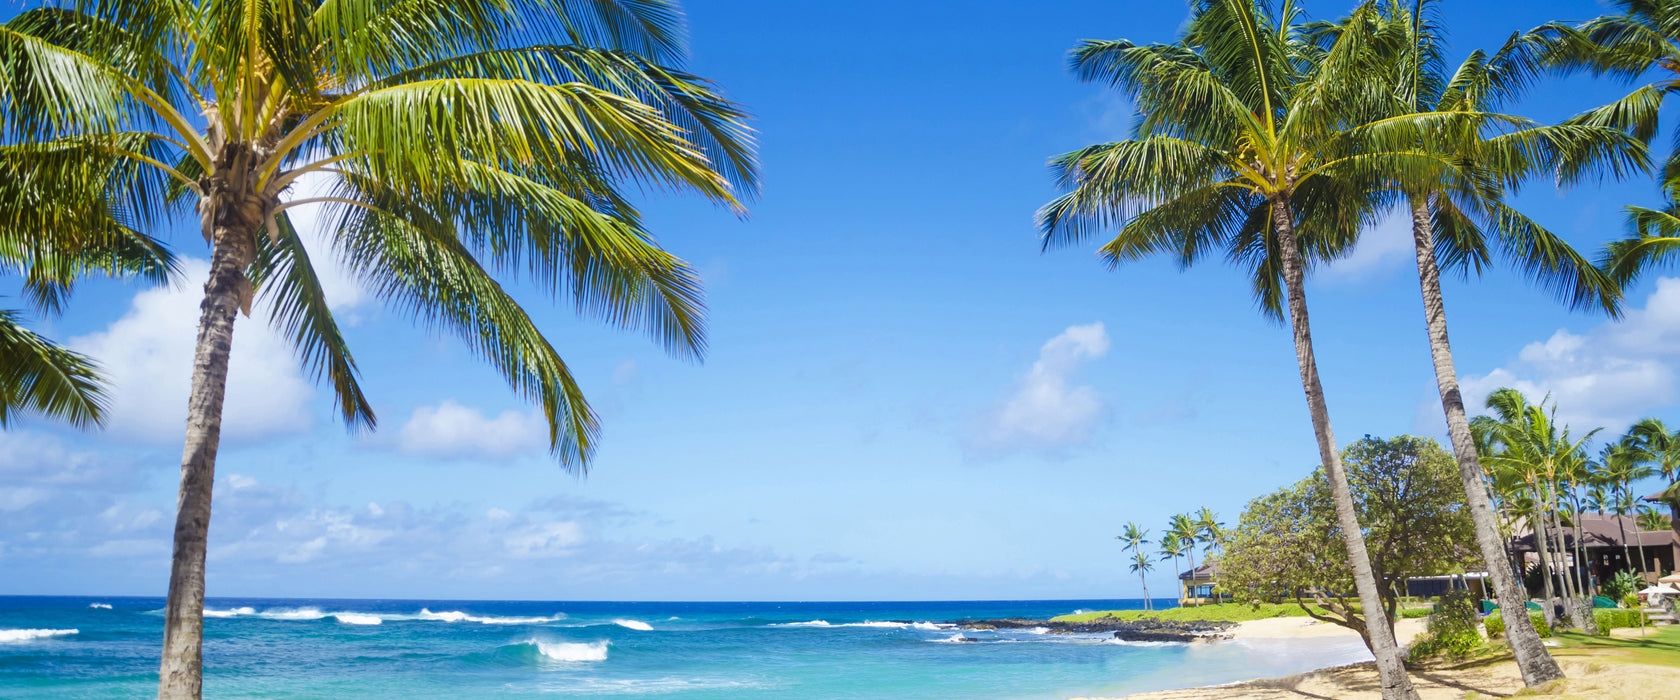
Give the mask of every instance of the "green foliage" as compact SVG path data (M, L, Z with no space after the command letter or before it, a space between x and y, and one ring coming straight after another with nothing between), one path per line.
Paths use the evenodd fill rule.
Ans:
M1466 511L1453 457L1432 440L1407 436L1390 439L1367 437L1344 449L1343 458L1360 522L1367 527L1366 537L1381 591L1410 576L1443 574L1461 570L1472 561L1473 528ZM1329 619L1346 621L1360 614L1352 600L1328 591L1352 593L1352 576L1324 475L1321 470L1301 482L1249 502L1237 527L1226 531L1220 579L1239 603L1276 603L1292 600L1324 611Z
M1454 658L1461 658L1480 645L1482 638L1477 628L1478 615L1476 609L1478 599L1466 591L1453 591L1441 597L1434 614L1430 618L1426 635L1413 645L1410 654L1413 659L1423 659L1445 654Z
M1600 636L1608 636L1610 630L1616 628L1636 628L1641 626L1644 613L1638 609L1599 609L1594 611L1600 632Z
M1625 599L1631 594L1635 594L1640 588L1640 583L1633 573L1627 570L1617 571L1613 577L1603 583L1602 588L1604 595L1610 599L1620 601Z
M1397 614L1397 618L1402 619L1416 619L1429 617L1433 612L1427 608L1406 608L1398 610Z
M1502 611L1496 611L1486 617L1483 622L1489 638L1504 634L1505 628L1502 616ZM1529 611L1530 620L1540 637L1545 638L1552 636L1552 630L1546 623L1542 613L1535 611Z
M1632 609L1639 609L1642 607L1642 603L1637 593L1630 593L1621 598L1621 603L1625 608Z

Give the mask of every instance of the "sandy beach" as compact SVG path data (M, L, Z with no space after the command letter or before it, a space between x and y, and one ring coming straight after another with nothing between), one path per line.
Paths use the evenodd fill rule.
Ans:
M1327 668L1282 678L1254 680L1226 685L1132 694L1119 699L1079 698L1073 700L1299 700L1303 699L1374 700L1381 698L1375 666L1368 662ZM1680 669L1650 665L1625 663L1601 652L1585 650L1553 651L1567 678L1538 691L1540 695L1558 698L1652 700L1680 697ZM1422 700L1462 700L1468 697L1507 697L1525 689L1517 668L1508 656L1412 669L1410 674ZM1341 627L1304 618L1276 618L1242 623L1232 632L1234 639L1257 641L1343 636L1356 638L1353 632ZM1397 621L1396 634L1402 644L1408 643L1427 628L1424 619ZM1638 638L1639 630L1619 629L1612 634L1620 638Z

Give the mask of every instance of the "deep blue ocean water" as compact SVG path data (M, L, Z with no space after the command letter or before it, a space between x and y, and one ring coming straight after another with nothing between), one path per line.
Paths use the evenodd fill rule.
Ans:
M1205 685L1284 675L1369 658L1355 640L1302 640L1286 643L1121 644L1106 636L957 631L939 624L958 619L1017 617L1043 618L1083 610L1140 608L1142 600L960 602L692 603L440 601L223 598L207 604L205 656L207 698L353 698L610 697L812 699L869 698L1064 698ZM154 695L162 632L161 598L0 597L0 698L136 698Z

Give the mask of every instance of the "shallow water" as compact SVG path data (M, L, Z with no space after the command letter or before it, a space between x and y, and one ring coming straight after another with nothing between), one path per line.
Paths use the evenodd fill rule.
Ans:
M660 603L254 599L212 599L206 608L205 696L217 698L341 698L614 697L649 695L685 700L707 698L1061 698L1226 683L1369 659L1356 639L1312 639L1273 643L1125 644L1102 635L1063 635L953 630L939 623L962 618L1048 617L1086 609L1137 609L1142 601L877 602L841 603ZM154 693L162 634L161 598L0 597L0 698L132 698Z

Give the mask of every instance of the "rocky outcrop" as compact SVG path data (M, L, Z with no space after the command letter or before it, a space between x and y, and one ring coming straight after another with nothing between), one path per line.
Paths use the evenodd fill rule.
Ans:
M1150 618L1129 621L1112 618L1102 618L1080 622L1068 622L1014 618L980 620L961 620L953 623L964 630L1021 630L1044 629L1047 633L1064 634L1091 634L1112 633L1116 639L1138 642L1176 642L1207 641L1230 638L1228 631L1237 625L1233 622L1203 621L1167 621Z

